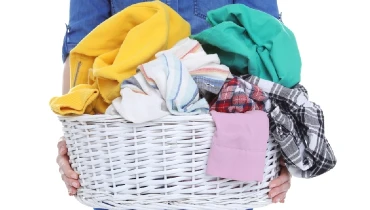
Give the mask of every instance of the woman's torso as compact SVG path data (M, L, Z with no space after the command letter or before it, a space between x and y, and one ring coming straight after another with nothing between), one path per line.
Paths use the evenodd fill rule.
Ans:
M192 28L192 33L194 34L199 32L207 28L208 26L206 19L207 12L214 9L230 4L235 4L237 3L244 4L250 7L263 11L272 15L277 18L279 18L279 14L277 4L277 0L161 0L168 5L181 15L183 18L189 22ZM136 3L148 1L153 1L151 0L110 0L112 15L131 5Z

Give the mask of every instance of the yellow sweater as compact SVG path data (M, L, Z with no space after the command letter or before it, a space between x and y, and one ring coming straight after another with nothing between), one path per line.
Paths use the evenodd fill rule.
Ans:
M170 48L180 40L190 35L190 25L177 13L167 5L159 1L139 3L130 6L106 20L87 35L70 53L70 78L71 90L68 94L58 97L51 98L50 105L54 112L61 115L78 114L85 114L104 113L107 107L111 104L112 100L119 96L120 86L123 80L127 79L136 74L136 69L138 65L145 63L153 59L156 53Z

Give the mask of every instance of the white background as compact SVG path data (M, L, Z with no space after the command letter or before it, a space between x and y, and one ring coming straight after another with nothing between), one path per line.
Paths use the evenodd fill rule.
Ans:
M272 205L262 208L267 210L352 209L360 210L368 208L370 182L368 177L370 138L365 132L369 123L369 72L370 68L369 47L369 7L365 6L366 0L320 0L279 0L279 6L283 14L283 21L296 35L303 63L301 83L308 89L311 100L321 105L325 115L326 134L338 160L337 166L331 171L319 177L311 179L294 178L285 204ZM67 191L60 177L55 159L57 154L57 142L61 132L61 125L48 106L49 98L60 95L62 73L61 50L62 41L65 30L65 24L68 20L68 1L24 0L0 2L0 98L0 122L0 209L51 209L55 210L76 209L86 210L90 209L67 195Z

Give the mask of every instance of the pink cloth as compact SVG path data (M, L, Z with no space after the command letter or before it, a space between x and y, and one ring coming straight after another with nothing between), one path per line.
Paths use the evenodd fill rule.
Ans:
M267 142L269 137L269 121L266 112L256 110L243 113L220 113L212 110L211 113L216 125L216 130L213 137L212 143L207 162L207 174L213 176L243 181L262 181L265 163L265 159L267 146Z

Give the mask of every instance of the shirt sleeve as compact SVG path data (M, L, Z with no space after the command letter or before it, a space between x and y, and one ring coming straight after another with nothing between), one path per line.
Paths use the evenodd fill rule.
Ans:
M64 62L72 49L91 31L98 25L102 22L107 19L111 16L111 5L110 0L70 0L69 21L66 27L66 31L63 42L62 51L62 58Z
M280 19L279 8L278 10L277 0L234 0L234 4L243 4L248 6L251 8L259 10L269 14L275 17L276 18Z

